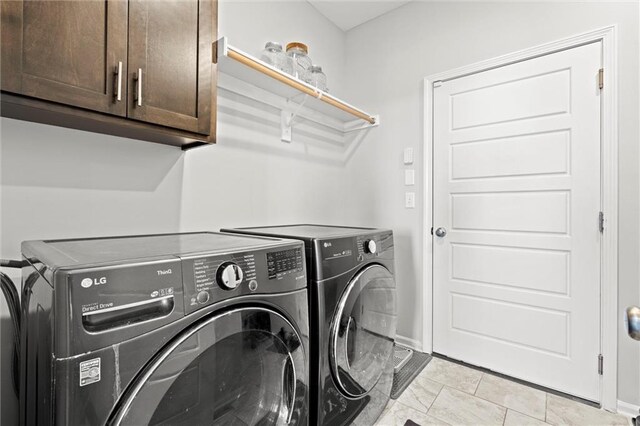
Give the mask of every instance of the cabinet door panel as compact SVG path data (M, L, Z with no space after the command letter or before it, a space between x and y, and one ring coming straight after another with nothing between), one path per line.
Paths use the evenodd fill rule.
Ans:
M14 1L2 2L2 64L2 90L98 111L126 116L126 77L122 75L121 86L122 99L119 103L114 95L117 89L115 69L122 61L122 71L126 74L127 12L127 3L120 0L92 1Z
M211 45L213 40L211 12L212 5L210 0L170 0L158 2L143 0L130 0L129 43L129 117L170 127L206 134L210 132L212 62ZM137 78L140 71L142 75L141 81Z

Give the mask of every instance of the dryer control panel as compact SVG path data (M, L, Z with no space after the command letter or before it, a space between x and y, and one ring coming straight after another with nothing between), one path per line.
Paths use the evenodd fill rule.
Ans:
M362 235L357 237L358 259L360 261L367 259L371 259L384 254L393 246L393 236L391 232L384 232L370 235Z
M394 252L393 233L390 231L381 231L349 237L314 240L315 248L316 262L319 262L321 266L315 273L314 279L321 280L338 275L355 267L364 263L386 260L393 260Z
M304 248L302 243L292 242L290 245L267 249L254 250L249 252L241 252L183 258L182 263L185 313L188 314L204 307L227 299L249 294L265 294L286 292L306 287L306 272L304 256Z

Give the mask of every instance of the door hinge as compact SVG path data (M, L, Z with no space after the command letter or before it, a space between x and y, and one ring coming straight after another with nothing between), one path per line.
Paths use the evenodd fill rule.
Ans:
M603 375L603 356L604 355L600 354L598 356L598 373L599 375Z
M218 42L216 41L212 43L212 63L217 64L218 62Z
M440 80L436 81L433 82L433 87L436 88L441 86L442 85L442 81Z
M604 69L601 68L598 73L598 81L599 89L601 89L602 90L604 86Z
M599 219L598 217L599 229L600 233L603 233L604 229L604 214L601 210L601 212L599 212Z

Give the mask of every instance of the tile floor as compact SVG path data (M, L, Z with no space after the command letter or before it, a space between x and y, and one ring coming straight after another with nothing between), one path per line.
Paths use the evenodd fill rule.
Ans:
M434 358L403 393L399 399L390 401L376 424L378 426L403 426L408 419L422 426L435 425L480 425L485 426L496 425L515 426L538 425L578 425L582 426L631 425L631 420L627 417L606 412L584 404L555 395L442 359Z

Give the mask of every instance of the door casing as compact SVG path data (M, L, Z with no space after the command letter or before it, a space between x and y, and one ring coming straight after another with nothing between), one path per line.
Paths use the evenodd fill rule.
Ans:
M601 92L601 189L601 209L606 217L601 248L600 306L601 312L601 353L603 357L603 373L601 377L600 400L602 408L615 412L617 408L617 330L618 322L617 307L618 285L618 139L617 84L617 27L614 25L519 51L459 68L428 76L424 80L424 123L423 162L425 172L423 214L424 227L423 232L423 327L422 352L433 353L433 240L431 235L433 204L433 90L440 82L485 71L590 43L601 41L604 76L604 86Z

